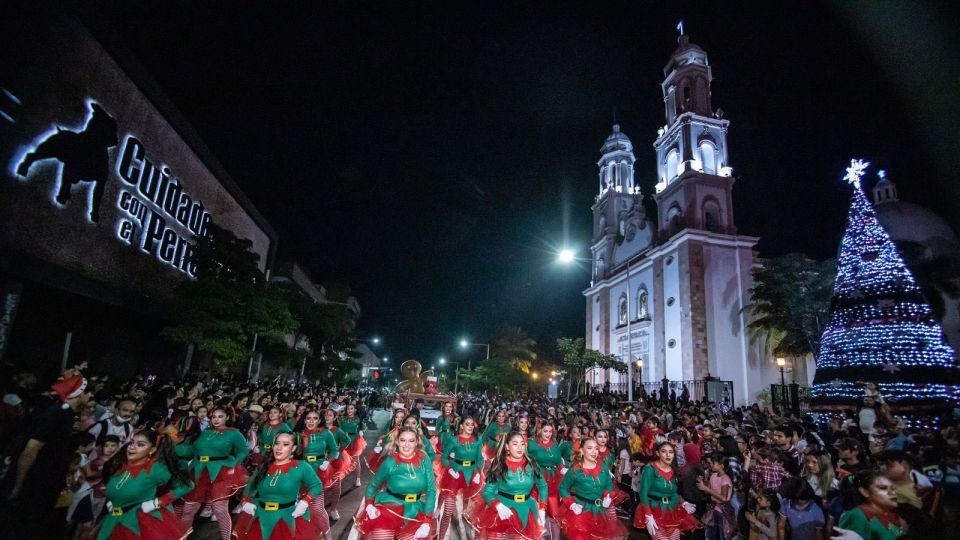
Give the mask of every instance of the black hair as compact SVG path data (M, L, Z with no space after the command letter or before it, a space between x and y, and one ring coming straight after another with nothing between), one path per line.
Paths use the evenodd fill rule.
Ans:
M718 444L722 450L723 454L728 457L734 457L738 459L742 458L736 439L730 435L723 435L718 438Z
M255 497L259 488L260 484L266 476L269 469L275 460L273 453L269 452L263 459L262 463L260 465L255 471L250 485L254 486L252 496ZM299 441L296 433L288 430L284 430L277 433L271 443L275 442L278 437L282 435L289 435L292 437L294 446L299 446ZM295 453L299 451L299 449L294 451Z
M511 440L516 437L524 437L525 434L516 430L511 430L500 442L495 456L492 461L487 478L487 482L496 482L505 477L508 468L506 464L507 454L507 448ZM525 447L524 454L532 468L534 472L534 482L542 475L539 465L528 455Z
M819 501L811 485L803 477L793 477L784 480L780 490L781 495L786 499L794 501L799 500L812 500Z
M113 434L109 434L104 436L100 442L100 446L108 442L112 442L118 445L118 448L121 444L121 440L119 436Z
M868 490L876 479L884 475L876 470L871 470L858 475L851 475L845 478L841 483L840 489L841 501L845 510L850 510L864 503L866 499L860 492L860 488Z
M789 438L799 434L797 427L791 423L784 423L775 427L773 431L779 431L785 434Z
M778 513L780 508L780 500L777 495L776 491L770 488L766 488L761 491L760 495L767 499L770 503L770 510L775 513Z
M192 485L192 481L188 473L181 465L175 453L172 441L166 435L148 427L138 432L131 438L131 442L137 437L143 437L150 441L157 449L154 455L157 460L165 465L171 474L169 485L174 486L179 485L188 486ZM126 447L130 441L115 453L104 465L102 477L108 479L122 469L127 463L127 454Z

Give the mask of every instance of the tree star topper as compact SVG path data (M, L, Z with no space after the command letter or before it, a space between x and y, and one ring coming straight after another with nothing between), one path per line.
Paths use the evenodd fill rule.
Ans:
M861 179L864 174L866 169L870 164L869 162L865 162L861 159L852 159L850 166L846 170L845 180L857 188L861 188Z

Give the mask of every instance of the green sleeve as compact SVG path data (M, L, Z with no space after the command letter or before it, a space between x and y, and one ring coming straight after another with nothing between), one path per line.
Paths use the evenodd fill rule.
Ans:
M366 490L365 497L368 499L373 499L386 479L389 475L392 468L389 461L389 456L387 456L381 464L375 475L370 482Z
M312 467L301 462L298 465L298 469L301 472L302 482L307 488L308 492L315 497L320 496L323 491L323 487L316 472Z
M177 480L171 485L170 494L175 500L181 498L194 489L194 483L188 479L186 482Z
M484 500L488 502L492 502L496 500L497 495L499 488L497 483L488 481L485 484L482 495Z
M560 449L561 457L563 458L565 466L569 466L570 462L571 462L572 446L569 441L565 441L560 445Z
M243 495L246 497L250 497L252 498L255 491L256 471L250 475L248 482L243 491Z
M495 423L491 423L491 424L487 426L483 433L482 432L481 441L484 442L491 441L493 438L493 432L496 425Z
M840 518L838 525L839 527L850 530L858 534L866 540L871 540L871 527L863 511L858 508L854 508L843 513Z
M544 504L547 501L548 489L545 481L542 475L537 475L535 484L537 489L539 501Z
M567 498L571 497L570 487L573 483L574 470L569 470L567 474L563 478L559 486L558 490L560 498Z
M424 450L428 457L432 462L436 457L436 452L429 438L424 434L423 439Z
M247 442L243 435L238 431L232 431L233 437L233 448L237 464L242 464L248 455L250 450L247 445Z
M335 438L329 430L325 430L323 435L325 436L327 449L327 455L328 459L336 459L340 457L340 451Z
M445 437L446 440L442 443L443 451L442 455L440 457L442 465L449 467L453 465L453 463L449 456L454 452L452 447L454 443L450 441L449 437Z
M656 480L652 477L657 473L652 469L653 465L648 464L643 468L640 482L640 486L638 495L640 500L640 505L647 505L649 501L649 491L650 485Z
M427 481L425 504L426 514L432 514L435 509L436 501L436 481L433 469L432 462L423 461L423 467Z

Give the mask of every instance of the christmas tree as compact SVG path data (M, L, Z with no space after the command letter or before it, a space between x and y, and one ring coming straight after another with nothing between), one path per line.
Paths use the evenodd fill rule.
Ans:
M838 261L838 271L830 308L830 319L823 336L812 393L814 408L855 405L864 397L863 381L876 383L890 405L905 412L947 408L960 401L960 374L953 349L945 342L943 331L892 240L876 218L874 210L861 188L860 181L869 163L853 159L845 177L853 187L853 194Z

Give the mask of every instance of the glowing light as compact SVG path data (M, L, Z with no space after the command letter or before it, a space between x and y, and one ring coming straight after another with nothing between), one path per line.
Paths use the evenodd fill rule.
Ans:
M664 181L660 181L655 185L655 189L656 193L660 193L661 192L667 187L667 183Z
M574 261L575 255L573 251L569 249L564 249L559 252L558 257L558 261L563 264L568 264Z
M864 174L866 169L870 164L869 162L865 162L861 159L852 159L850 166L846 170L844 180L851 184L856 188L861 188L861 179Z
M459 343L459 346L462 348L466 348L469 346L469 342L465 339L461 339Z

